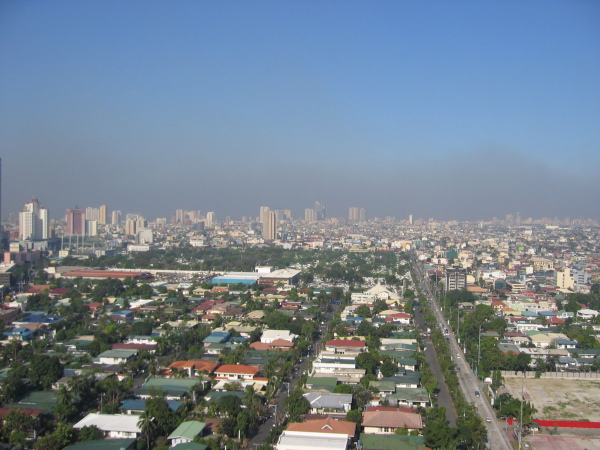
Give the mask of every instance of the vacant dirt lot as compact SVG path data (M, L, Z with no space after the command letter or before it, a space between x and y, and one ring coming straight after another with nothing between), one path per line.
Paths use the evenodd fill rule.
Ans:
M532 402L538 412L534 418L553 420L579 420L600 421L600 380L551 379L542 379L524 378L524 396L526 401ZM506 391L516 398L521 398L521 378L505 378Z

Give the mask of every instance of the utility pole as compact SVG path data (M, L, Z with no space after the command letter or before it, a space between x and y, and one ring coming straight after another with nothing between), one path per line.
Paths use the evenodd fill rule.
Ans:
M481 344L481 326L479 326L478 346L478 355L477 366L477 370L476 374L478 378L478 370L480 362L480 358L481 350L480 346Z
M522 381L521 400L520 416L519 435L519 450L522 449L522 440L523 420L523 413L524 393L524 374L525 372L523 371Z

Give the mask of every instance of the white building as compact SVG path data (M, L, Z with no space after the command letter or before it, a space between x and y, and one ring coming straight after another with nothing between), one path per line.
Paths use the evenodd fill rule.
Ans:
M89 414L73 426L76 429L80 429L87 426L95 426L103 432L106 437L114 439L123 438L136 438L140 436L141 430L138 426L139 416L135 415L118 414L116 415L108 414L92 413Z
M44 240L49 239L49 229L48 210L40 206L37 199L34 199L24 205L23 211L19 213L19 237L23 240Z

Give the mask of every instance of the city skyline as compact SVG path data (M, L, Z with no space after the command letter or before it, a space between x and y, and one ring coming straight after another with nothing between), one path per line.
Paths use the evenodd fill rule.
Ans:
M33 198L39 198L54 219L76 207L107 205L109 211L137 212L146 217L171 217L177 209L212 211L220 221L226 216L255 218L260 205L290 209L298 219L318 201L327 207L328 217L348 217L348 207L366 208L367 217L432 218L439 220L486 220L520 212L522 217L563 217L600 219L597 202L600 192L600 130L596 123L600 113L600 28L600 5L594 2L460 2L405 2L251 3L84 2L5 2L0 10L0 156L2 160L2 221Z

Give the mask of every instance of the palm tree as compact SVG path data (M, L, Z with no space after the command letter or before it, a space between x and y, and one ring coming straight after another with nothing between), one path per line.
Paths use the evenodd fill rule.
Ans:
M147 445L147 449L150 449L150 439L156 428L156 424L153 418L148 411L143 411L138 420L137 425L146 437Z

